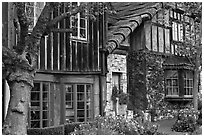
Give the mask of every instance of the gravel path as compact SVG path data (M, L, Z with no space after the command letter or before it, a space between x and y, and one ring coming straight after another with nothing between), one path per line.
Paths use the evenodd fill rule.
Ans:
M186 135L186 133L180 132L175 132L171 130L171 126L172 127L176 120L176 118L172 118L172 119L161 120L153 123L157 123L159 125L158 132L163 133L170 135Z

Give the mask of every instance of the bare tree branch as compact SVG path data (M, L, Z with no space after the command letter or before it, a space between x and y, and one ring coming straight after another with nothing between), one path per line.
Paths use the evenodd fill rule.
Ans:
M47 27L50 28L52 27L57 23L62 20L66 18L70 18L68 17L73 16L80 12L86 7L86 3L81 3L80 5L73 9L72 9L69 11L65 13L63 13L59 16L56 17L52 20L50 22Z
M28 30L29 24L26 14L25 7L25 3L23 2L16 2L15 4L16 6L18 19L20 26L20 42L19 40L18 44L16 48L16 51L21 54L24 49L25 45L25 42L28 35Z

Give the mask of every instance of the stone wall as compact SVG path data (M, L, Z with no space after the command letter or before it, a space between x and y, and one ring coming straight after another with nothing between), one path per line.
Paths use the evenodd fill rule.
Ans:
M126 57L125 55L111 54L110 54L107 59L108 65L108 70L106 84L107 82L107 90L106 105L105 109L106 115L112 114L115 115L115 113L113 103L111 99L112 93L112 87L114 86L112 80L112 73L116 72L121 74L120 79L120 88L124 90L122 91L125 93L127 93L127 78L126 61ZM119 114L126 114L126 111L120 109L121 108L123 108L119 104L118 110L119 108ZM126 109L126 106L125 108Z

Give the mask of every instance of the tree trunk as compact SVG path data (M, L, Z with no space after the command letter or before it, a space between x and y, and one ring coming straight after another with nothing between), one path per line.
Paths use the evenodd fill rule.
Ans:
M28 79L31 78L32 74L32 73L28 71L24 70L18 70L9 76L10 82L8 79L8 83L10 88L10 100L8 110L8 112L2 128L4 136L5 135L23 135L27 134L27 128L28 122L27 118L28 114L28 109L30 100L30 96L31 86L26 80L26 79L31 82L33 82L33 79Z
M198 63L197 60L195 66L196 64L196 70L194 72L194 77L193 92L193 101L194 109L197 110L198 110L198 91L199 77Z

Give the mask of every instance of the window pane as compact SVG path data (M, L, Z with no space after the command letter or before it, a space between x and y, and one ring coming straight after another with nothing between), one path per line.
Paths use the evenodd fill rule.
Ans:
M77 92L84 92L84 85L77 85Z
M192 88L188 89L190 90L189 93L191 95L193 95L193 89Z
M172 93L171 92L171 88L167 88L167 95L171 95Z
M178 31L179 37L179 39L178 40L182 42L183 42L183 24L178 24L178 29L179 33Z
M66 93L66 101L72 101L72 93Z
M116 86L119 90L120 86L120 74L116 73L112 73L112 82L113 86Z
M80 101L84 101L84 93L77 93L77 100Z
M31 101L39 101L40 99L40 92L31 92Z
M80 26L81 28L85 28L85 20L84 19L80 19Z
M31 121L31 128L40 128L40 121Z
M158 41L157 40L157 26L154 26L153 24L152 29L152 41L153 51L158 51L157 46Z
M169 35L170 37L170 33L169 29L165 29L165 51L166 53L170 53L170 38Z
M40 102L31 102L31 108L36 108L34 109L40 108Z
M172 79L167 79L167 85L165 86L172 86L172 84L170 83L172 83L171 80Z
M43 127L48 127L48 120L43 120Z
M78 30L77 28L73 28L72 36L76 36L77 38Z
M172 82L173 82L173 86L178 86L178 80L177 79L173 79Z
M89 110L87 110L87 117L89 117Z
M48 108L48 102L43 102L43 110L47 110Z
M175 88L173 90L173 95L178 95L178 90L179 89Z
M31 111L31 120L40 120L40 111Z
M77 110L77 117L84 117L84 110Z
M72 18L71 23L72 27L77 27L78 25L78 18L72 17L71 20Z
M83 118L78 118L77 122L84 122L86 120Z
M68 93L73 92L72 89L72 85L65 85L65 88L66 92L70 92Z
M43 92L43 101L48 101L48 92Z
M43 119L48 119L48 111L43 111Z
M80 29L80 37L82 38L86 38L86 33L85 29Z
M43 83L43 91L49 91L49 84L47 83Z
M66 108L72 108L73 107L72 104L74 102L66 102Z
M77 102L77 109L84 109L84 102Z
M33 86L32 91L40 91L40 83L34 83L34 88Z

